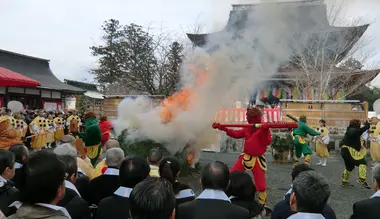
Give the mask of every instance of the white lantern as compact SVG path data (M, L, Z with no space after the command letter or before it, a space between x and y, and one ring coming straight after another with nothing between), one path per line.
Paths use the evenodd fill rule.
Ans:
M16 113L20 112L24 110L23 104L21 102L17 101L9 101L7 105L7 108L11 110L13 112L11 113Z
M379 99L375 101L373 105L373 108L377 115L380 115L380 99Z

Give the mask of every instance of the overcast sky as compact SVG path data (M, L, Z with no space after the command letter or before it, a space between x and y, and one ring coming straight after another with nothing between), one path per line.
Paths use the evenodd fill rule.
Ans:
M128 0L29 0L0 0L0 49L3 49L51 60L51 67L56 76L61 79L81 80L92 77L87 70L95 66L95 59L91 56L89 47L95 44L99 44L102 33L100 28L103 22L111 18L118 19L123 24L136 23L143 26L147 25L165 30L185 39L185 33L191 31L197 23L202 25L205 32L216 31L224 26L231 8L230 4L243 2L245 0L140 0L136 1ZM380 24L379 17L380 0L346 0L346 6L342 16L355 17L363 17L372 24L366 33L366 37L374 38L369 46L371 50L380 50ZM380 59L380 55L376 55L371 62L376 64Z

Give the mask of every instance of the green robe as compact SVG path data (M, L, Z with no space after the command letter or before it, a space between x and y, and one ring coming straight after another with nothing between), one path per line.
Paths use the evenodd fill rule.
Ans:
M80 133L80 136L85 143L85 146L92 146L100 144L101 140L101 133L100 129L99 124L96 118L88 118L85 122L85 126L86 132L84 133Z
M84 133L80 133L80 136L84 142L88 150L87 155L90 159L92 164L95 165L101 153L102 149L99 145L100 145L101 141L101 133L97 118L87 118L85 122L85 126L86 132ZM92 151L91 150L89 149L94 149L92 154L90 151Z
M301 121L299 121L298 124L298 128L297 128L293 130L294 140L295 152L295 156L299 158L300 156L301 158L302 154L306 155L308 154L312 154L312 151L309 146L304 140L304 139L307 135L308 134L312 136L317 136L321 134L321 133L314 130L309 127L305 122Z

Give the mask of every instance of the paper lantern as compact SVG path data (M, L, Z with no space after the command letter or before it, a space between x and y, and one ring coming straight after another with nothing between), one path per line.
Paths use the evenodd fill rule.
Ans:
M17 113L23 111L24 108L22 103L18 101L10 101L9 103L8 101L7 108L9 109L13 112L11 113Z
M373 108L377 115L380 115L380 99L379 99L375 101L373 105Z

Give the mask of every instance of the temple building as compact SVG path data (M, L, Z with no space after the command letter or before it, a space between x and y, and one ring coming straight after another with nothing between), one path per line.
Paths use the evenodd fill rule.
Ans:
M82 113L86 111L90 111L95 113L96 115L100 115L100 114L103 110L103 102L104 96L98 89L96 84L89 83L71 80L65 79L64 82L69 85L73 86L80 89L85 90L85 93L78 95L78 94L66 97L66 104L65 108L69 109L70 110L74 110L74 109L79 111Z
M55 76L50 68L48 60L16 53L4 50L0 50L0 107L5 107L9 101L13 100L20 101L26 109L44 109L49 111L52 110L64 110L64 105L65 97L75 94L83 94L85 90L64 83Z
M363 65L359 68L354 68L342 66L341 63L351 56L354 47L368 28L368 24L356 26L345 27L331 26L327 14L327 8L324 0L308 0L278 1L262 1L256 4L240 4L232 6L226 26L218 32L203 34L187 33L188 37L196 47L202 47L207 48L207 44L211 38L225 32L237 37L247 28L254 29L256 20L252 19L251 13L255 13L255 10L260 10L260 6L273 6L281 10L288 11L293 17L291 25L296 31L294 35L296 37L302 38L304 43L308 47L297 51L293 51L288 63L279 66L278 71L265 81L262 86L254 91L251 98L254 102L258 100L270 103L275 103L282 99L305 100L341 100L353 92L352 88L360 88L360 86L364 86L374 79L380 72L380 70L362 70ZM331 77L329 81L320 82L321 76Z

